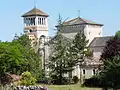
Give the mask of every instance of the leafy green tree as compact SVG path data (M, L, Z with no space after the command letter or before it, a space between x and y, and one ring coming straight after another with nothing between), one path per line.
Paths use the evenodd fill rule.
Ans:
M26 67L26 70L30 72L37 78L39 78L41 73L42 68L41 65L42 65L41 56L40 57L39 53L36 53L34 48L32 47L31 46L31 41L28 37L27 35L23 35L19 37L16 39L12 41L15 43L19 43L24 49L23 51L20 47L20 51L22 52L22 57L23 55L25 65L24 70Z
M34 50L31 46L31 44L29 38L25 35L23 35L21 36L16 39L15 39L11 42L0 42L0 78L1 76L0 80L2 80L1 82L1 84L3 80L2 79L2 75L4 78L4 74L8 73L15 74L19 75L24 72L27 71L31 72L34 76L35 77L38 79L40 76L42 67L41 66L41 58L37 52L36 54Z

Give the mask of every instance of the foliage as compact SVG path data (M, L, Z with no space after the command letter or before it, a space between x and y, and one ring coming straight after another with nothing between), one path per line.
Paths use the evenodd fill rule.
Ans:
M88 79L85 79L85 80L82 86L91 87L102 87L103 86L101 82L100 81L99 77L98 76L94 76Z
M115 35L116 37L120 37L120 31L117 31Z
M49 63L48 67L49 67L51 71L51 75L56 75L57 78L59 82L59 84L63 84L62 81L64 78L64 74L67 74L67 72L71 71L73 66L70 65L70 61L71 62L69 58L68 60L68 55L67 51L68 53L68 48L70 44L70 42L61 34L63 33L61 33L64 27L64 26L61 20L59 19L58 23L59 29L58 27L58 31L56 35L51 41L50 44L51 42L53 49L54 47L53 51L50 56Z
M69 84L69 79L66 77L59 78L57 75L53 75L51 76L52 80L51 83L54 84L58 85L61 84L65 85Z
M29 86L30 85L34 85L36 81L36 79L32 76L30 72L26 71L27 72L22 73L20 83L22 85Z
M51 75L54 74L52 75L57 75L57 77L60 82L61 85L63 83L61 83L62 81L61 80L63 79L64 75L69 73L69 77L73 77L71 76L71 72L75 69L74 68L78 63L79 61L77 60L81 58L83 61L83 57L87 55L90 55L90 52L89 54L87 48L88 50L87 46L86 48L88 41L87 42L86 38L83 32L82 31L78 32L74 39L75 40L71 40L67 38L63 35L62 34L63 31L65 27L64 23L63 25L64 21L63 23L60 17L59 19L57 28L58 30L56 36L52 39L50 43L51 43L53 48L54 48L50 56L49 65L49 67L51 71ZM86 49L87 51L85 51Z
M120 75L119 70L120 72L120 41L119 32L117 32L115 36L108 41L105 47L101 56L101 61L102 59L103 65L101 66L101 70L99 74L100 80L102 84L103 82L103 85L107 87L111 87L115 89L118 88L120 88L120 82L119 84L120 78L119 80Z
M75 35L75 37L72 41L70 47L69 45L67 56L66 54L67 60L68 58L70 62L69 63L70 66L73 67L77 66L79 62L82 62L83 65L84 61L84 58L87 57L91 57L92 55L90 51L87 46L88 42L88 40L86 40L86 38L84 34L85 33L81 31L79 32ZM72 77L72 71L71 73L72 69L69 73L69 77Z
M118 31L115 36L110 38L111 39L107 41L106 45L103 50L103 52L101 56L101 60L109 59L110 58L114 58L115 56L119 56L120 55L119 51L120 53L120 39L119 34L120 32Z
M87 44L88 44L88 40L86 40L86 38L84 34L85 33L81 31L79 32L78 32L73 41L70 49L71 49L72 55L72 57L75 61L77 65L79 59L83 59L85 57L83 56L89 55L87 51L88 51Z
M25 35L21 35L23 36L18 36L18 38L13 40L12 42L0 42L0 75L2 75L2 73L6 73L6 72L8 73L20 75L23 72L27 71L31 72L37 79L40 75L41 71L41 59L39 55L40 54L35 53L34 49L31 47L29 38Z
M24 61L26 70L23 71L28 71L32 73L32 75L34 75L38 80L41 73L42 68L41 65L41 58L39 54L40 53L35 53L34 47L33 49L31 46L31 39L30 41L27 35L23 35L19 37L17 38L19 39L13 40L13 42L17 42L17 43L21 44L24 49L25 50L21 50L22 54L23 58L24 56Z
M74 76L72 80L73 80L74 84L77 84L79 80L77 76Z
M120 81L119 83L120 79L119 76L120 78L120 71L119 73L120 69L120 57L118 56L115 57L110 59L106 59L104 62L104 67L102 71L101 70L100 75L101 83L102 83L106 86L112 87L115 88L120 88Z

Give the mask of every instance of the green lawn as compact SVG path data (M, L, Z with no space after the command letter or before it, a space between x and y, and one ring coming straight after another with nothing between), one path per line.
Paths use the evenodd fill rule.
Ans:
M79 84L75 85L45 85L51 90L102 90L99 88L92 88L82 87L81 88Z

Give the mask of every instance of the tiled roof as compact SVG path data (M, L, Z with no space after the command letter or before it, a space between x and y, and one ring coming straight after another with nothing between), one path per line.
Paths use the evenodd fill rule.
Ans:
M102 47L100 46L104 47L105 46L107 41L111 38L113 37L111 36L108 36L104 37L98 37L94 38L92 42L90 43L89 47Z
M89 20L87 20L79 17L65 22L62 24L67 25L72 25L81 24L85 24L96 25L103 26L103 24L99 24Z
M49 17L47 16L49 15L44 12L36 8L33 8L33 9L23 15L22 16L22 17L33 16L42 16Z

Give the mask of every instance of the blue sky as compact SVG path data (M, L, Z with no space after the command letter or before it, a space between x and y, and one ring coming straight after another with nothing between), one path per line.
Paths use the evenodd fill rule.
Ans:
M80 10L81 14L81 17L86 19L94 21L98 23L104 24L103 33L104 37L105 36L115 35L113 34L120 29L120 0L37 0L37 8L38 8L50 15L50 16L48 19L49 27L49 31L50 35L53 35L54 33L54 26L56 25L58 17L59 12L63 18L63 19L67 18L70 19L78 16L78 12L76 11ZM16 33L18 34L23 33L23 23L21 15L30 10L34 7L34 0L1 0L0 5L0 40L5 41L11 41Z

